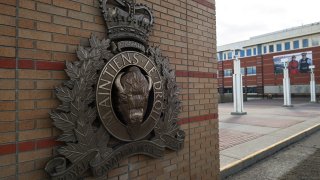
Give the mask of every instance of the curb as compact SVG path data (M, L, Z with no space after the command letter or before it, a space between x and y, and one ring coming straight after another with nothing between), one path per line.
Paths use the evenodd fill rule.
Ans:
M220 170L220 179L224 179L229 176L234 174L246 168L263 159L290 145L315 132L319 130L320 130L320 123L293 135L283 140L269 146L268 147L258 151L243 158L239 160L224 167Z

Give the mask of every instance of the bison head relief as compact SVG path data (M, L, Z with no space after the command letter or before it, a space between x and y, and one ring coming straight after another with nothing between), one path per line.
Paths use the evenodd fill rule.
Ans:
M115 85L117 90L116 92L117 96L116 105L117 110L120 115L120 119L128 126L126 127L132 128L139 127L143 122L145 114L147 109L149 97L149 93L152 87L152 80L150 76L144 75L138 67L133 66L128 69L128 71L119 73L115 80Z

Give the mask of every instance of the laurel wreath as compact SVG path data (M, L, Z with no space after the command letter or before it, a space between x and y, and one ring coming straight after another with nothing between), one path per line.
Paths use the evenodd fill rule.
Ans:
M112 148L108 147L108 143L111 137L100 121L97 115L97 109L95 101L95 88L100 72L104 66L115 54L111 50L109 39L99 40L95 35L91 35L89 48L84 48L80 46L77 51L77 56L80 60L66 63L66 72L70 79L62 86L56 88L56 96L62 103L57 109L50 114L55 126L63 132L57 140L67 144L59 148L58 153L66 157L72 163L76 163L92 152L97 152L96 158L105 157L113 151ZM155 133L153 140L160 140L162 135L166 134L175 137L179 134L178 117L181 107L181 102L178 97L179 90L176 84L174 71L169 69L169 62L167 58L162 55L159 47L149 47L146 53L153 60L160 71L163 82L164 92L164 100L163 115L154 129Z
M168 57L163 56L159 47L149 47L148 52L158 68L161 70L162 82L164 89L164 93L163 95L164 99L164 103L163 112L165 112L163 118L161 118L159 122L155 128L155 139L161 138L161 135L166 134L174 136L179 132L180 128L177 123L179 121L178 116L181 111L181 102L179 98L179 93L180 91L176 83L175 78L175 74L174 70L170 69L170 65L169 62Z

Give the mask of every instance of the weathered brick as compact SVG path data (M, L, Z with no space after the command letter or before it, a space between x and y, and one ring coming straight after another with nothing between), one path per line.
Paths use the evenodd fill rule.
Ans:
M35 10L35 5L37 4L33 1L29 0L22 0L24 1L19 1L19 6L20 8L24 8L28 9Z
M89 14L100 16L101 14L101 12L99 8L95 7L89 6L82 4L81 7L81 11Z
M32 39L40 40L51 41L52 37L51 39L51 34L46 32L37 31L26 29L20 29L19 32L19 37L27 38Z
M27 161L29 162L20 163L19 166L19 173L22 173L29 172L35 169L35 162L33 161Z
M5 133L0 133L0 138L1 136L0 141L0 143L3 144L11 143L16 141L16 133L14 132L7 132ZM7 162L1 162L0 160L0 165L2 164L9 163ZM1 157L0 155L0 159L1 161Z
M9 165L11 166L6 166L0 167L0 178L2 178L10 176L15 174L16 170L16 166L14 165Z
M19 18L18 24L20 28L33 29L35 28L35 24L34 20L22 18Z
M20 48L18 49L19 53L19 57L22 59L34 59L47 60L51 60L51 52L49 51L38 50L32 49L26 49Z
M52 124L52 120L48 118L49 119L38 119L36 123L36 128L48 128L54 126Z
M5 111L11 110L15 110L16 109L16 105L15 102L9 101L0 101L0 110Z
M33 48L34 46L34 41L29 39L19 39L18 42L18 46L22 48Z
M39 129L27 131L20 131L19 136L19 140L22 141L34 139L44 138L51 137L51 129L47 128L48 129Z
M24 121L19 121L19 130L22 131L31 130L35 128L35 120L22 120Z
M9 90L0 90L0 100L15 100L15 91Z
M15 46L15 38L13 37L4 36L0 36L0 45L11 46Z
M109 177L120 176L118 175L124 174L128 172L128 167L127 166L123 166L123 167L116 168L112 171L109 173L108 174Z
M53 0L53 5L64 8L71 9L78 11L80 11L80 3L76 2L73 2L69 0Z
M38 80L36 83L36 88L39 89L46 89L50 90L53 89L62 83L61 81L45 80Z
M35 0L35 1L44 3L48 4L51 4L52 2L52 0Z
M15 131L15 127L16 129L15 124L16 126L15 122L0 122L0 131L1 133L6 132L11 132Z
M32 80L19 80L19 89L34 89L35 87L35 82Z
M58 15L62 16L66 16L67 14L67 10L63 8L55 7L50 5L39 3L37 3L37 10L41 12L45 12L45 13Z
M5 166L13 164L16 162L16 154L11 154L7 155L4 155L0 156L0 166Z
M39 71L35 70L21 69L23 70L19 70L19 76L17 76L21 79L50 79L51 77L51 73L48 71Z
M68 13L68 17L69 17L80 20L85 21L92 22L94 21L94 17L93 16L89 14L76 11L69 10Z
M3 79L11 78L15 78L15 70L7 69L0 69L0 77Z
M66 51L67 46L64 44L60 43L56 43L41 41L37 41L36 46L39 49L43 50L58 51L64 51L62 52Z
M31 179L47 179L47 175L48 176L45 171L41 170L36 170L34 171L33 171L25 173L19 175L19 179L26 179L24 180Z
M55 52L53 55L53 60L56 61L73 61L77 60L77 56L75 54L71 53L67 53Z
M57 33L66 34L67 30L68 29L64 26L54 24L50 23L46 23L38 22L37 25L37 30L45 31L48 32L52 32Z
M69 35L84 37L88 38L88 36L89 38L92 32L88 30L86 30L75 28L69 28Z
M15 18L10 16L2 15L0 15L0 25L4 25L15 26L16 22L15 24Z
M20 100L19 103L19 110L27 110L34 109L35 107L35 101L34 103L33 99L31 100Z
M11 16L15 16L16 14L16 8L13 6L9 6L11 5L15 5L15 1L14 4L6 5L1 3L0 6L0 10L1 8L0 14L10 15ZM12 0L8 1L9 2ZM3 3L5 3L4 1Z
M47 99L52 97L52 91L48 90L36 90L38 91L30 90L20 90L19 93L19 99L21 100L25 100L42 99Z
M51 16L49 14L35 11L26 9L21 9L23 8L19 9L19 17L28 19L39 20L37 21L51 22Z
M14 36L16 35L16 31L15 27L6 26L0 25L0 35L10 36Z
M72 44L76 45L80 44L80 39L79 37L75 37L71 36L58 34L54 34L53 37L53 42L56 42L68 44Z
M101 32L105 32L105 26L103 25L93 23L87 22L83 22L82 25L83 28L89 30Z
M15 80L13 79L0 79L0 85L1 83L0 89L15 89Z
M40 159L52 156L52 150L50 149L42 149L40 150L24 152L19 153L19 162L24 162L33 160ZM29 131L27 132L31 132L33 131Z
M82 23L78 20L73 19L59 16L54 16L53 19L53 23L61 25L75 27L80 28L81 24Z

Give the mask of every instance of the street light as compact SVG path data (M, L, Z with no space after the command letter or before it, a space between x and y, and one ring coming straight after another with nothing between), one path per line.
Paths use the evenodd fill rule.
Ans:
M233 96L234 108L234 112L231 112L231 115L244 115L248 113L243 111L243 86L242 81L241 66L238 53L236 56L236 51L240 52L239 51L242 49L236 49L232 51L234 52L234 65L233 84Z
M284 64L283 75L283 91L284 101L284 105L282 106L287 107L292 107L293 105L291 103L291 98L290 81L288 69L288 64L289 60L287 58L283 58L282 60L281 58L281 62Z
M316 86L315 81L314 70L315 66L314 65L310 65L309 67L310 71L310 87L311 101L309 102L315 103L316 101L316 91L315 84Z

